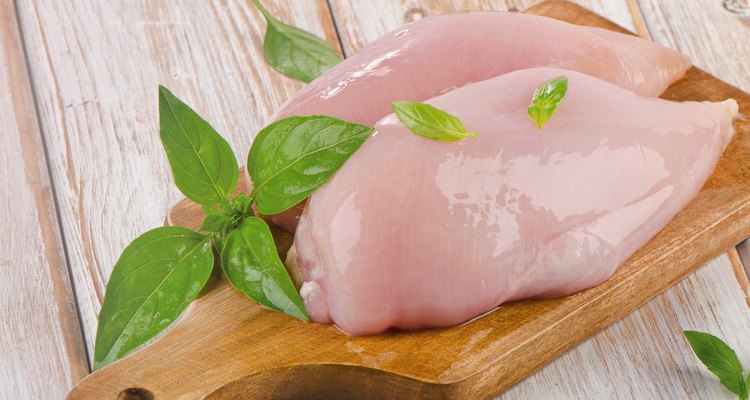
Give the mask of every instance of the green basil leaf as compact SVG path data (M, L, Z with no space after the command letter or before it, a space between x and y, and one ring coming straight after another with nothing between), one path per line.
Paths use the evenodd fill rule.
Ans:
M528 115L540 129L553 115L566 94L568 86L568 78L564 76L559 76L550 80L543 82L536 90L533 95L531 103L528 109Z
M259 132L252 144L248 157L247 167L253 182L253 190L251 195L255 198L257 208L262 214L269 215L280 213L296 205L325 183L364 142L372 132L372 128L323 115L305 116L293 116L274 122Z
M182 227L159 227L140 236L127 246L115 265L108 283L99 317L95 348L94 369L98 369L126 355L131 351L150 340L172 323L197 296L208 280L213 267L213 255L210 238Z
M293 79L308 83L341 61L342 57L332 49L328 43L308 32L282 22L273 17L258 0L253 0L254 4L264 16L267 22L267 29L264 41L264 55L270 66L280 73Z
M455 141L477 136L477 132L468 132L461 121L456 117L446 112L428 104L418 102L402 101L397 101L390 104L400 122L417 135L427 138L440 141Z
M209 232L222 232L229 222L228 218L223 215L207 215L207 216L202 223L198 231Z
M738 396L742 396L747 390L742 367L736 353L725 343L720 339L710 334L696 331L683 331L696 355L709 370L717 376L722 384L730 391Z
M204 212L207 216L210 215L216 215L221 216L226 214L223 211L216 207L216 204L212 205L206 205L202 204L201 207Z
M162 143L167 155L177 188L186 196L197 203L207 205L219 203L226 200L236 187L238 179L237 161L229 145L211 126L194 111L161 85L159 91L160 134Z
M238 290L246 295L259 304L303 320L310 320L301 298L278 255L272 234L267 224L261 219L257 217L248 217L239 228L230 233L225 242L221 257L223 269L230 283Z

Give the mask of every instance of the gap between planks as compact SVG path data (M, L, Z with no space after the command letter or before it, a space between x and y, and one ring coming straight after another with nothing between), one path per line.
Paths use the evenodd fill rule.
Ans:
M86 364L86 373L92 373L92 367L91 356L86 345L86 334L81 314L79 310L79 303L76 285L73 275L65 232L59 211L60 207L56 185L56 181L52 177L47 140L45 134L45 130L40 117L36 86L30 68L30 63L27 46L21 19L19 15L17 0L13 0L13 4L14 12L13 17L16 21L23 57L24 66L27 82L31 89L31 99L33 106L34 119L39 133L46 172L49 179L50 191L52 202L52 208L54 216L52 223L57 224L57 232L59 232L61 245L64 258L63 260L67 273L67 277L73 296L73 304L81 342L79 346L83 348Z
M745 297L745 300L750 308L750 281L748 278L746 267L743 262L737 247L731 249L726 253L732 265L733 271ZM741 244L737 246L743 245Z
M0 84L7 94L0 99L0 124L3 128L0 137L3 143L0 155L0 162L7 162L0 175L0 182L8 189L1 195L6 207L0 208L3 222L8 224L7 233L13 233L0 244L0 273L3 277L0 283L7 285L0 295L0 311L6 313L0 324L0 345L4 350L0 359L0 386L6 395L16 398L54 398L62 395L89 372L74 291L72 287L59 224L59 212L52 196L49 169L28 69L29 63L25 50L16 6L12 0L0 0Z

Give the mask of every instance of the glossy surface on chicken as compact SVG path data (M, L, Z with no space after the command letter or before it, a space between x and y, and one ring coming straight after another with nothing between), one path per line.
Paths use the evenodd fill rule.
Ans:
M303 88L278 110L271 120L293 115L326 114L369 126L391 112L389 104L395 100L423 101L472 82L484 80L519 69L551 66L574 70L609 81L644 95L656 96L664 91L669 84L683 76L690 64L683 55L643 39L598 28L580 26L540 16L502 12L467 12L428 17L406 25L367 46ZM292 232L300 214L294 210L272 218L275 222Z
M293 115L327 114L354 122L371 125L390 112L390 102L397 100L422 101L470 83L484 80L516 70L534 67L557 67L577 71L606 80L646 96L658 96L673 82L684 75L690 64L683 55L641 38L598 28L580 26L545 17L507 12L467 12L428 17L406 25L368 45L303 88L278 110L272 119Z
M409 329L459 324L514 298L564 296L601 283L627 258L667 224L670 219L693 198L710 175L731 136L731 124L738 107L732 99L721 103L677 103L642 97L601 80L570 71L543 68L518 71L461 88L427 101L459 117L478 136L458 142L439 142L413 135L391 114L376 124L376 132L328 183L311 197L296 232L295 242L288 259L311 317L318 322L333 322L350 334L375 334L392 327ZM526 115L530 98L538 84L561 74L569 78L569 91L555 114L541 130Z

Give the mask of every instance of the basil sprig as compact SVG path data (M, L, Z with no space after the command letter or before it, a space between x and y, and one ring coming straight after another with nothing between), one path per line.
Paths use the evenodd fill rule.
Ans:
M296 27L284 23L272 16L259 0L252 0L254 4L267 20L267 29L264 41L264 55L269 65L278 72L293 79L308 83L341 61L342 57L332 49L328 43L318 37Z
M739 400L748 400L748 394L750 390L750 373L745 378L743 368L734 350L719 338L710 334L696 331L684 331L684 334L688 340L695 354L708 369L719 378L720 381L728 390L737 395Z
M456 117L444 111L425 103L406 101L397 101L390 104L400 122L417 135L427 138L440 141L455 141L477 136L477 132L468 132L462 122Z
M160 227L143 234L127 246L113 268L100 313L95 345L94 368L98 369L124 356L146 343L174 322L203 289L214 266L214 250L221 255L218 262L233 286L259 304L302 320L310 320L301 299L280 258L269 228L263 220L253 216L253 201L262 212L270 214L284 210L303 200L330 178L370 135L372 128L325 116L291 117L271 124L259 133L249 154L251 176L256 184L255 192L234 194L239 176L236 159L228 143L199 115L165 88L159 87L160 135L177 186L183 194L200 205L206 214L198 233L183 227Z
M568 86L568 78L564 76L559 76L542 83L535 91L532 98L530 106L528 108L528 115L537 126L540 129L553 115L566 94Z

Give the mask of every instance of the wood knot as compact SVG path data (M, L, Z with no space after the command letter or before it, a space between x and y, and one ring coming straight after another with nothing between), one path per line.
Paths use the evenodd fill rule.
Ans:
M418 5L414 5L405 12L404 17L405 22L410 22L418 20L423 18L430 14L424 9Z
M745 16L750 15L750 2L747 0L723 0L722 4L724 9L734 14L741 15Z
M154 394L149 390L144 388L138 387L132 387L122 391L118 396L116 400L155 400Z

